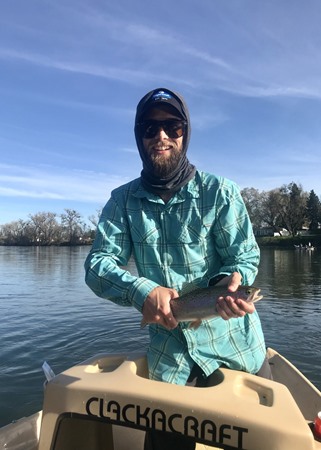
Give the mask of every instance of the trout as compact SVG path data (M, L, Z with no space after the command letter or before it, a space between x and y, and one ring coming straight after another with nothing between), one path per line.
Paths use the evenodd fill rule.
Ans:
M216 304L219 297L224 297L229 296L235 299L241 299L249 303L254 303L262 299L264 297L260 293L260 289L253 286L239 286L236 292L230 292L227 290L227 286L211 286L204 288L199 288L189 292L181 296L170 300L171 311L177 322L190 322L189 327L192 328L197 328L203 320L220 316L216 309ZM146 322L142 321L141 326L145 326Z

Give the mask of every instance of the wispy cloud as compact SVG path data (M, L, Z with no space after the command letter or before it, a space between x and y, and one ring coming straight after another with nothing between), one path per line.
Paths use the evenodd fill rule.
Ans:
M192 117L192 125L193 129L199 130L203 130L208 128L212 128L217 126L229 120L229 117L225 114L219 111L215 111L217 112L205 113L199 113L196 115Z
M22 209L40 205L50 208L81 202L81 206L103 204L113 188L139 175L142 166L135 145L133 129L136 102L150 88L164 85L182 93L188 102L192 120L192 137L189 156L198 168L230 177L245 187L272 188L292 180L301 180L306 189L313 188L320 194L319 158L321 93L321 45L320 24L321 4L319 0L309 0L304 8L299 0L289 2L246 0L217 1L203 0L196 8L193 2L165 0L161 3L123 1L115 2L93 2L89 0L36 0L30 1L2 2L0 20L0 64L1 70L0 107L0 194L3 206L14 218Z
M268 7L263 8L267 16L266 23L263 24L258 11L249 9L237 16L237 11L227 8L229 14L225 17L227 32L232 32L228 45L223 39L217 40L214 25L206 43L200 46L198 40L194 43L185 29L180 27L173 29L166 23L149 25L143 16L134 16L129 20L111 12L99 10L89 4L83 3L75 12L73 2L58 6L51 2L47 2L62 21L72 10L76 15L78 22L73 34L67 32L67 27L59 36L48 29L47 38L51 52L45 47L42 53L40 45L37 53L26 45L22 48L2 45L0 49L0 58L76 74L83 74L129 84L144 85L158 82L161 78L165 83L176 84L200 91L205 88L209 90L218 90L239 96L263 98L274 97L321 98L320 67L320 51L316 45L302 46L295 35L296 21L294 17L287 21L286 29L292 40L286 39L283 31L275 27L272 13ZM172 64L169 55L175 55L175 65ZM40 29L38 34L43 36L45 29ZM82 52L79 52L79 41L82 42ZM297 44L293 52L293 38ZM240 49L238 41L242 42L244 47ZM145 62L137 66L137 60ZM113 48L122 49L114 53ZM310 63L315 60L314 68ZM52 45L59 38L58 44Z
M309 86L291 85L293 86L285 85L278 85L266 83L256 87L254 84L242 84L233 83L226 85L220 85L219 90L240 96L258 98L274 98L278 97L289 98L299 98L314 99L318 100L321 99L321 86Z
M53 199L60 200L95 203L100 202L105 202L110 194L111 190L128 180L124 178L114 175L83 170L62 169L57 167L44 166L31 166L31 167L0 164L0 196L7 197L16 197L46 199L51 200Z
M140 70L125 68L118 66L105 65L97 63L87 63L80 61L65 60L57 58L52 58L39 54L28 52L0 48L0 58L10 60L19 60L31 64L62 71L93 76L126 83L127 84L146 84L158 81L160 77L160 73L157 71L149 71L144 68ZM177 78L168 74L167 70L164 70L162 77L165 82L170 83L177 83ZM194 84L190 79L181 77L180 85L193 86Z

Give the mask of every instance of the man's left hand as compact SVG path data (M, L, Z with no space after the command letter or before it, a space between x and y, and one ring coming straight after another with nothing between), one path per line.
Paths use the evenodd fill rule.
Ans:
M248 303L241 299L231 297L227 295L218 298L216 306L217 311L224 320L228 320L234 318L242 317L255 311L255 307L253 303ZM241 275L237 272L234 272L217 283L217 286L223 285L227 285L228 291L235 292L238 288L241 283L242 279Z

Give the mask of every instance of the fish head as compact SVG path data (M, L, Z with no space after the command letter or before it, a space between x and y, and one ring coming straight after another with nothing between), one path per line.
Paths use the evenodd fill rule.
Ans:
M258 288L253 286L243 286L244 290L244 294L246 295L246 301L254 303L262 299L263 297L260 293L261 289Z

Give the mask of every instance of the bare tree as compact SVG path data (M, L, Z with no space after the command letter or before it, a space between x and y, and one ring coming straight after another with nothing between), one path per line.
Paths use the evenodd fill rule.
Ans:
M283 185L280 189L280 212L281 222L284 228L287 229L292 236L296 236L297 232L302 229L302 227L306 220L306 215L307 193L303 191L302 186L293 182L287 185Z
M96 215L93 214L88 217L88 219L92 224L96 228L98 224L100 216L101 216L102 209L97 209L96 211Z
M86 226L82 220L80 213L75 210L71 209L65 209L65 214L61 214L61 222L63 230L64 239L66 243L70 244L74 244L79 243L80 238L81 238L85 231Z
M264 221L264 217L262 213L262 206L265 196L263 191L261 194L259 190L252 187L253 188L246 188L242 189L241 194L248 211L253 226L258 228L261 227Z
M56 219L57 214L50 212L40 212L33 215L29 215L30 219L29 227L32 234L32 241L39 245L47 245L52 244L56 242L60 239L60 226Z
M282 227L282 219L280 213L281 196L280 189L274 189L263 193L262 206L261 214L263 218L263 223L272 228L274 232L280 232L280 228Z
M14 221L7 224L2 225L0 228L0 241L5 244L10 245L27 245L31 243L31 240L29 230L29 226L28 222L20 219L18 221Z

